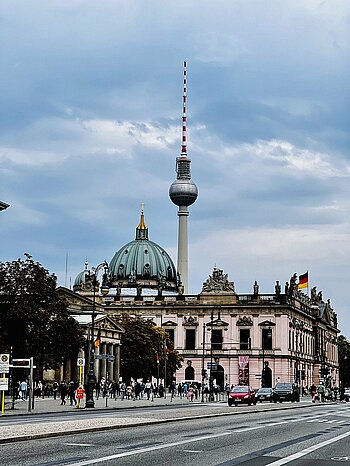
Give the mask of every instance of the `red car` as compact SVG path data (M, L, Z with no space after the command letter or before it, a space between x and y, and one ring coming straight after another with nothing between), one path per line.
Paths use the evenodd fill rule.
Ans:
M255 396L255 392L251 387L247 386L235 386L228 395L228 405L231 406L234 404L236 406L239 404L246 403L250 406L253 402L254 406L257 402Z

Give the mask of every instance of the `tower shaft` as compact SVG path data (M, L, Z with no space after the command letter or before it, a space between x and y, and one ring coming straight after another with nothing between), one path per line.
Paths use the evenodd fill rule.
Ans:
M178 246L177 269L179 274L184 288L184 294L188 294L188 220L189 212L187 206L179 206L178 213L179 220L178 227Z

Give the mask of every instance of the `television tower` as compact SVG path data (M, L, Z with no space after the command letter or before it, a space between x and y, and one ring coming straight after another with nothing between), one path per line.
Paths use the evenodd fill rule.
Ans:
M169 195L172 202L178 206L178 215L179 219L178 228L178 247L177 270L184 288L184 293L188 295L188 218L189 214L188 207L196 201L198 194L198 190L196 184L191 180L190 165L191 161L187 156L187 123L186 119L187 91L187 77L186 60L184 66L183 95L182 130L182 139L181 152L180 156L176 158L176 167L177 179L171 185L169 189Z

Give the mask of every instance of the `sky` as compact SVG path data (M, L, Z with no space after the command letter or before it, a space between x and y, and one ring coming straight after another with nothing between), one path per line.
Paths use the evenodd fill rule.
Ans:
M261 293L273 293L276 279L283 284L294 274L309 272L310 287L315 286L337 311L340 331L350 338L348 294L350 278L350 109L350 3L346 0L215 0L143 0L49 0L1 0L0 11L0 199L11 206L0 214L0 261L13 261L27 253L58 277L58 284L69 287L87 259L91 267L112 258L116 251L134 238L142 201L145 205L145 217L150 239L165 248L176 263L178 210L168 197L169 187L176 177L174 160L180 155L183 61L187 60L188 155L191 160L192 178L200 191L196 203L189 208L189 293L197 294L215 266L223 270L235 284L237 293L251 293L254 280L258 281Z

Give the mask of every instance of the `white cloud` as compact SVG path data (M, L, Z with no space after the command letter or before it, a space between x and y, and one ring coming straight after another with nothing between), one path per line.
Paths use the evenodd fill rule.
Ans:
M229 33L216 31L206 31L200 34L194 35L193 42L193 46L195 57L196 59L205 63L211 63L223 65L229 65L237 58L248 53L247 46L239 39L234 35Z

